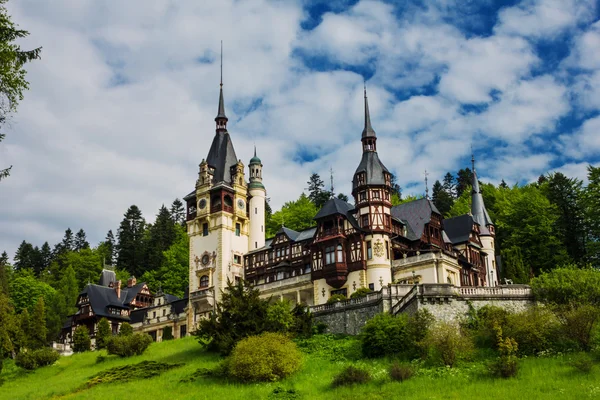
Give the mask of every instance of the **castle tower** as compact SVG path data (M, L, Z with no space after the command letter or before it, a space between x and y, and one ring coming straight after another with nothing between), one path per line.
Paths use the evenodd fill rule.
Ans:
M186 196L188 207L187 221L190 244L189 282L190 288L189 318L188 322L190 330L194 329L199 319L207 316L214 308L215 302L220 301L221 293L229 280L233 282L243 277L243 255L248 251L249 235L249 223L247 203L248 189L245 179L243 163L237 159L231 138L227 130L228 119L225 113L222 78L221 77L218 111L216 118L216 132L206 159L201 162L195 191Z
M254 156L250 161L249 165L250 179L250 183L248 187L249 199L249 218L250 218L249 250L252 250L264 247L265 243L265 211L266 191L262 181L262 164L260 159L256 156L256 146L254 152Z
M486 260L486 286L493 286L497 285L497 272L495 256L495 227L485 207L475 168L475 159L472 155L473 182L472 180L472 194L471 213L475 222L479 224L480 228L480 237L482 244L482 251L487 254Z
M391 174L379 159L376 148L377 136L371 125L367 95L365 87L364 93L365 123L361 138L363 153L360 163L354 174L352 194L355 200L358 222L363 231L367 232L364 241L364 257L366 261L366 284L375 291L392 282L390 253L391 246L390 239L392 231L391 216Z

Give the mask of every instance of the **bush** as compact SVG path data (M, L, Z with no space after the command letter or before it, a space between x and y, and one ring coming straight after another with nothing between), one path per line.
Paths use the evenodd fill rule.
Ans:
M409 364L402 364L395 361L390 368L389 373L390 378L395 381L399 381L401 382L410 379L414 375L415 371L413 366Z
M75 330L73 337L73 352L82 352L89 351L91 347L91 340L89 336L89 332L87 327L83 325L79 325Z
M592 359L589 355L585 354L583 354L576 357L572 360L571 360L569 364L574 368L580 372L585 373L590 373L593 368L594 364Z
M519 355L535 355L539 353L557 349L560 338L560 327L557 317L546 307L533 307L523 312L507 315L506 324L502 329L505 335L514 339L518 344Z
M141 355L146 350L153 340L150 335L143 333L136 333L129 336L115 336L110 338L107 344L107 348L108 354L113 354L122 357L127 357L135 355Z
M227 361L227 370L229 375L234 378L244 382L265 381L277 381L292 374L300 369L302 361L302 356L295 343L283 334L267 332L257 336L251 336L242 340L236 345Z
M128 323L127 322L123 322L121 325L121 326L118 333L119 336L129 336L133 335L133 330L132 326Z
M357 384L363 384L369 382L371 379L371 374L365 369L353 366L348 366L335 376L333 381L332 386L336 387Z
M454 367L458 361L463 359L467 359L472 355L473 345L470 337L462 334L457 326L447 323L439 323L430 330L425 341L430 349L430 355L434 362L441 362L444 366Z
M395 317L387 313L383 313L377 315L366 323L362 330L360 337L363 356L372 358L396 355L402 353L409 348L408 319L405 315Z
M334 295L333 295L328 299L326 303L329 304L347 300L347 298L345 295L341 294L336 294Z
M107 342L111 336L111 331L109 323L106 318L103 318L99 321L96 336L96 349L102 349L106 347Z
M493 327L497 326L505 328L507 324L509 313L506 309L495 306L484 306L477 310L471 307L468 316L468 320L464 326L472 332L475 344L481 348L497 348L497 342L496 333Z
M561 323L563 333L565 337L571 339L581 350L590 351L592 347L594 339L594 330L600 318L600 307L589 305L579 305L577 306L564 306L556 308L556 313Z
M431 327L435 321L435 319L429 311L425 310L418 310L413 316L409 317L407 327L409 341L408 348L408 355L412 358L426 358L428 354L428 345L425 339Z
M265 330L272 332L286 332L291 331L294 327L294 323L295 321L290 302L286 300L280 300L273 303L268 306L265 324Z
M517 358L518 346L517 342L513 339L508 337L504 338L501 327L497 326L495 328L497 336L497 345L499 353L499 357L491 366L491 372L496 376L504 378L515 377L518 371L518 362Z
M579 304L591 304L600 305L600 271L592 268L580 268L576 266L565 266L567 267L556 268L548 272L544 273L531 280L531 286L535 295L537 300L549 303L561 305L566 305L574 303Z
M162 340L170 340L174 339L172 332L172 327L168 326L166 327L164 327L163 330Z
M292 328L293 331L296 335L304 337L308 337L312 336L316 332L321 333L323 332L318 332L318 325L313 327L314 321L313 316L306 304L299 303L292 309L292 314L294 318L294 324Z
M60 355L54 350L48 347L26 352L20 352L15 359L16 365L22 368L29 370L33 370L40 367L51 365L59 359Z
M373 292L369 289L364 287L361 287L351 294L350 299L360 298L364 297Z

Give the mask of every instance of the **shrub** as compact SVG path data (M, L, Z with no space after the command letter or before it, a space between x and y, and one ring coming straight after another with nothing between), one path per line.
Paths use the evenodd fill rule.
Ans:
M360 335L362 352L365 357L372 358L397 355L403 352L407 349L409 344L408 326L408 318L404 315L395 317L387 313L383 313L377 315L365 324Z
M265 323L266 324L265 329L271 332L287 332L293 329L295 320L291 310L291 305L289 301L285 300L280 300L268 305Z
M409 342L408 354L413 358L426 358L428 351L428 345L425 339L431 327L435 321L435 319L429 311L425 310L418 310L413 316L409 317L407 327Z
M470 337L462 334L457 326L449 323L439 323L430 330L425 340L431 350L431 356L434 361L441 362L446 366L453 367L460 360L470 358L473 348L472 342Z
M172 332L172 327L168 326L166 327L164 327L163 330L162 340L170 340L174 339Z
M121 325L121 326L118 333L119 336L129 336L133 335L133 329L129 323L125 322L124 321Z
M306 304L299 303L292 309L292 314L294 318L293 332L300 336L307 337L311 336L317 331L318 333L318 325L313 327L314 321L313 316Z
M415 371L413 366L409 364L403 363L394 362L390 368L389 373L390 378L395 381L399 381L401 382L410 379L414 375Z
M127 357L135 355L141 355L148 347L153 342L152 337L144 333L136 333L129 336L115 336L110 338L107 344L107 348L108 354L113 354L122 357Z
M495 306L485 306L477 310L470 308L468 319L465 325L472 332L475 344L481 348L497 348L497 342L496 333L493 327L498 326L504 328L507 324L509 312L503 308Z
M518 346L517 342L513 339L508 337L504 338L501 327L497 326L495 327L497 338L497 345L499 353L499 357L491 366L491 372L496 376L506 378L516 376L518 369L518 362L517 358Z
M569 364L574 368L580 372L585 373L590 373L594 365L592 358L588 355L587 354L583 354L578 356L571 360Z
M351 385L356 384L363 384L369 382L371 379L371 374L365 369L359 367L351 366L347 366L338 374L334 378L332 385L334 387Z
M560 325L555 315L546 307L533 307L523 312L512 314L508 314L506 320L506 325L502 327L505 335L514 339L518 344L519 355L535 355L541 352L545 352L549 350L556 349L560 334Z
M341 294L334 294L327 300L327 304L330 304L338 302L347 300L347 298L345 295Z
M89 332L87 327L83 325L79 325L75 330L73 337L73 352L82 352L89 351L91 347L91 341L89 336Z
M96 336L96 349L102 349L106 347L107 342L111 336L111 331L109 323L106 318L103 318L99 321Z
M554 304L565 305L573 303L580 304L593 304L600 305L600 271L592 268L580 268L576 266L565 266L567 267L556 268L548 272L542 274L531 280L531 285L534 294L538 300Z
M561 323L563 333L565 337L573 340L580 349L586 351L591 350L594 337L593 333L600 317L600 308L592 305L580 305L576 306L560 306L556 308L556 313Z
M251 336L242 340L236 345L227 361L227 371L230 376L241 381L247 382L262 381L276 381L292 374L300 369L302 361L302 356L295 343L283 334L267 332L257 336Z
M15 360L16 365L24 369L33 370L40 367L51 365L59 359L60 355L54 350L48 347L26 352L20 352L17 356Z
M361 287L351 294L350 299L360 298L364 297L373 292L369 289L364 287Z

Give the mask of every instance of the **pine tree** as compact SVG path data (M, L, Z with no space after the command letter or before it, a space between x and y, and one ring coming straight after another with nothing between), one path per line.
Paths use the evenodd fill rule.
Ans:
M8 264L8 255L4 251L0 257L0 294L5 294L3 295L9 296L9 274L8 270L10 267Z
M456 186L455 188L457 197L460 197L467 188L472 185L473 173L469 168L459 170L457 175Z
M509 187L506 182L505 182L503 178L499 186L499 188L506 189L510 188Z
M31 331L30 342L31 348L40 348L46 345L47 328L46 327L46 315L44 298L40 296L37 301L32 315L31 316Z
M85 325L79 325L75 330L73 337L73 352L82 352L89 351L91 347L91 342L88 329Z
M42 272L46 274L49 270L50 265L53 259L53 256L52 251L47 241L45 241L40 250L40 255L42 266Z
M600 179L600 167L595 167L588 165L588 184L583 193L584 222L586 230L586 244L587 262L590 262L595 268L600 268Z
M339 193L337 196L337 198L346 202L350 201L349 200L349 197L346 195L342 193Z
M19 329L22 333L22 339L18 345L18 347L30 347L29 342L31 341L32 333L31 318L29 312L27 308L26 308L21 311L18 323L20 325L20 329Z
M109 230L106 236L104 243L105 244L107 253L106 257L105 262L108 265L113 265L115 260L115 238L113 233L112 230Z
M186 217L184 205L180 199L176 198L173 202L170 209L170 214L175 224L179 224L183 226L185 225L186 221Z
M443 187L447 194L448 193L451 197L455 198L456 197L455 184L455 179L453 175L449 172L447 172L443 180Z
M96 349L101 349L106 348L107 343L111 336L111 331L109 322L106 318L102 318L98 324L96 335Z
M20 271L29 270L33 271L34 267L34 249L31 243L27 243L24 239L19 246L16 252L14 259L14 267L15 271Z
M442 215L446 215L452 207L454 201L450 194L446 191L438 179L433 185L432 192L432 200L439 211Z
M399 201L400 200L401 202L402 198L401 188L400 186L397 182L397 177L396 175L392 173L390 177L391 191L391 196L397 195Z
M74 269L70 264L64 271L61 279L58 285L58 290L62 295L64 297L67 310L66 310L69 314L76 311L76 302L78 297L79 291L79 286Z
M65 234L61 243L61 246L62 250L67 252L73 250L74 239L73 238L73 234L72 229L68 228L65 232Z
M145 223L141 211L136 205L131 205L125 214L124 218L120 224L117 235L118 239L118 243L117 264L119 268L127 270L131 274L137 276L141 276L145 270L143 265L144 257L144 245Z
M149 229L149 234L148 241L146 244L146 261L145 266L146 270L155 270L159 269L163 261L163 252L167 250L173 243L176 237L175 225L167 208L163 205L159 210L154 224Z
M77 233L75 237L74 244L74 250L76 251L80 251L84 249L88 249L90 247L89 243L86 238L86 235L83 229L80 229Z
M318 211L331 197L331 193L325 190L324 189L324 183L320 177L317 173L313 173L310 177L308 183L307 181L309 194L308 196L309 200L314 204Z
M123 322L120 327L118 334L120 336L132 336L133 334L133 330L132 326L128 323L127 322Z

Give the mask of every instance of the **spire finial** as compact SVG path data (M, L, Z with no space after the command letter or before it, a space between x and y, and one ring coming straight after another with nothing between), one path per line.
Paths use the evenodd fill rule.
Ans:
M221 44L220 65L220 73L221 71L220 78L220 84L221 88L223 85L223 42L221 39Z
M426 169L424 173L425 177L425 184L426 188L425 189L426 195L426 199L429 199L428 179L428 173Z
M364 128L362 134L362 139L370 137L376 138L376 134L371 125L370 114L368 103L367 93L366 88L366 80L364 80L364 109L365 107L364 114Z
M257 155L256 150L256 146L254 143L254 157L258 156Z
M215 120L217 124L217 131L222 132L226 131L226 124L228 120L225 114L224 106L223 89L223 50L222 39L221 41L221 62L220 69L221 73L220 80L220 89L218 109L218 114Z
M472 171L475 172L475 159L473 150L473 146L471 144L471 150L472 156L471 160L472 164Z
M330 180L331 184L330 188L331 198L335 197L334 196L334 183L333 170L331 166L330 168Z

